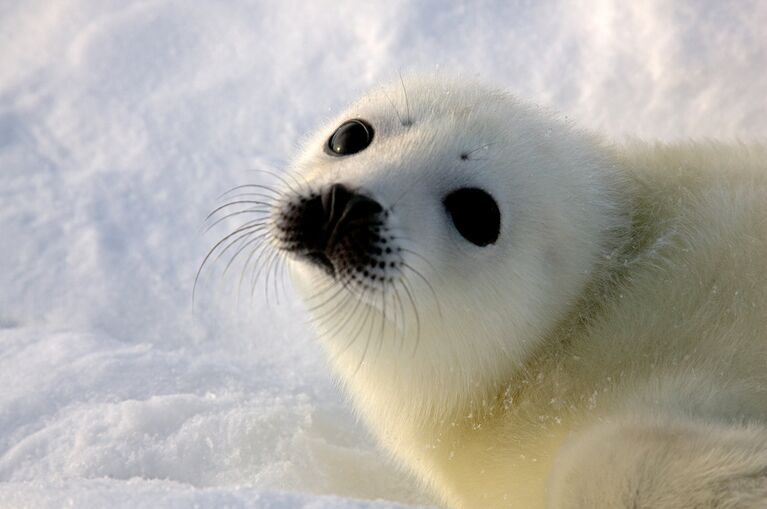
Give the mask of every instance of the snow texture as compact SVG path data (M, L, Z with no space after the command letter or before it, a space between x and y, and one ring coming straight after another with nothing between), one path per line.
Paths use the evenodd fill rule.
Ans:
M277 281L278 290L257 288L253 298L236 291L236 273L223 276L220 262L204 273L194 306L191 299L193 277L207 250L234 222L204 233L203 220L225 190L240 184L274 181L258 169L280 172L310 129L374 83L417 71L444 70L501 84L514 93L562 112L571 120L619 139L631 135L669 140L691 137L758 139L767 137L767 3L758 1L528 2L357 1L309 2L229 1L7 0L0 3L0 415L0 507L164 507L365 508L434 503L376 448L334 385L301 306L286 281Z

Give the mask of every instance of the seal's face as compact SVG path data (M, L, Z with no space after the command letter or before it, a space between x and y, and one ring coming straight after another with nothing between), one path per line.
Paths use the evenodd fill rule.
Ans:
M578 296L600 249L599 232L609 226L596 205L580 201L598 192L592 170L599 165L598 156L583 149L582 136L539 111L519 103L505 94L460 81L431 78L398 83L369 94L311 139L290 170L296 184L289 186L274 206L271 222L275 247L289 255L299 287L303 289L326 344L347 367L402 362L402 358L414 359L421 376L438 376L447 369L460 386L479 378L503 376L526 359L537 340L562 317L571 301ZM375 340L377 361L364 358Z
M394 283L395 278L406 266L403 260L403 247L390 227L389 220L393 207L385 207L370 193L341 182L335 182L322 186L320 190L291 194L276 217L277 237L281 248L321 268L332 278L344 285L358 285L371 292L377 286ZM490 193L480 188L463 186L450 190L442 199L445 216L464 240L476 246L485 247L495 243L500 235L501 215L498 204ZM336 158L352 156L366 149L373 142L374 130L365 120L353 119L342 123L329 138L325 146L325 153ZM462 152L459 157L464 161L468 160L468 152Z

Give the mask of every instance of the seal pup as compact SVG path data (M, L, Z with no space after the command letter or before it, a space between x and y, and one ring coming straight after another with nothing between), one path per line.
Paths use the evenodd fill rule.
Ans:
M767 151L764 147L705 143L611 145L501 91L456 77L422 76L374 89L312 135L290 167L283 189L271 203L265 226L272 255L286 261L295 284L303 295L334 370L358 412L384 447L448 507L461 508L734 508L767 507Z

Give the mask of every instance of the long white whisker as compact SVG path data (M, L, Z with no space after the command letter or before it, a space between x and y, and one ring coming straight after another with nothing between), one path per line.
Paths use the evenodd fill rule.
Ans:
M224 237L214 245L204 258L195 276L192 293L192 301L194 304L196 293L196 289L199 279L201 273L209 259L223 243L227 242L230 238L248 230L253 230L265 226L259 223L244 227L239 228ZM234 244L230 243L225 247L217 257L216 260ZM233 242L235 243L243 237L240 237ZM249 231L245 236L251 233Z
M243 204L254 205L260 205L265 207L264 211L265 210L269 210L274 205L270 202L266 202L255 200L235 200L237 201L229 202L218 207L217 207L206 216L205 221L207 221L219 211L225 208Z
M440 304L438 296L433 287L427 279L416 269L408 264L403 262L402 266L408 269L421 279L425 283L433 297L436 305L438 314L440 318L443 318Z
M280 197L282 195L278 191L268 186L260 184L243 184L234 187L223 193L217 197L217 200L221 200L228 195L240 189L253 188L264 190L273 193L271 199L275 199Z
M405 292L410 302L414 312L414 316L416 324L416 335L415 342L412 354L414 357L416 352L419 345L420 339L420 332L421 328L420 319L416 303L412 293L407 284L407 278L403 277L400 281Z
M237 215L246 214L268 214L270 211L263 209L249 208L251 209L247 209L231 213L228 214L218 219L206 228L205 231L206 233L212 229L217 225L223 221L229 218ZM256 221L265 221L265 218L261 217Z

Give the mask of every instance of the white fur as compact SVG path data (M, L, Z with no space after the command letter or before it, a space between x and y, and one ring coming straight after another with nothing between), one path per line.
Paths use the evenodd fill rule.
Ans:
M437 76L405 80L370 92L310 139L291 169L299 187L316 190L337 182L361 189L392 210L389 226L405 249L399 282L382 292L350 297L322 272L301 260L290 263L297 283L318 315L320 338L357 409L385 447L451 508L548 507L556 508L673 507L767 507L767 152L763 147L708 144L609 146L538 109L476 83ZM450 191L463 186L482 187L496 198L502 213L501 235L495 244L478 248L459 236L441 202ZM363 118L376 129L372 145L354 156L336 158L322 150L337 125L353 118Z

